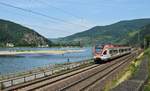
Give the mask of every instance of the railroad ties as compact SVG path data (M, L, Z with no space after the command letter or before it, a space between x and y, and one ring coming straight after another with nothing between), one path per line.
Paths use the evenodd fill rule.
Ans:
M66 74L61 75L51 78L52 77L47 77L47 79L38 80L37 82L30 82L30 84L26 83L25 84L21 84L15 87L16 88L12 87L4 89L6 91L10 91L14 90L21 91L36 91L34 90L43 91L82 91L101 91L108 80L112 79L112 77L115 77L118 72L122 71L123 68L128 66L133 59L138 55L137 52L132 52L131 54L127 55L124 56L119 58L112 61L110 61L104 64L94 64L91 66L86 67L78 70L72 71Z

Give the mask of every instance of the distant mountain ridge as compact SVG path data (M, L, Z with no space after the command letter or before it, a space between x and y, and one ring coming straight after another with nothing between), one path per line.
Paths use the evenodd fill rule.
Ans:
M33 30L28 28L16 23L9 21L1 19L0 20L0 45L1 47L5 47L11 45L19 47L21 46L25 47L28 46L26 47L31 47L46 46L51 45L52 42L38 33Z
M74 42L79 41L84 45L89 45L97 43L107 43L122 44L126 44L131 41L128 41L139 32L141 28L149 24L150 24L150 18L146 18L144 19L138 19L122 21L109 25L103 26L96 26L88 30L74 34L66 37L57 39L56 41L59 42L63 42L63 43L71 41Z

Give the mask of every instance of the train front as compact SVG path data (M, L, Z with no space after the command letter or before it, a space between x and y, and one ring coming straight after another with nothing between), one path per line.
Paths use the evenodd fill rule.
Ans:
M103 60L101 60L101 55L103 47L98 45L94 47L93 50L94 61L95 63L99 63Z

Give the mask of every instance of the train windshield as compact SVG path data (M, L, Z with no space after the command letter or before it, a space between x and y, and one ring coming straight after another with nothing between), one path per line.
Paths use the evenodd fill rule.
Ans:
M95 52L101 52L102 48L103 47L96 46L95 48Z

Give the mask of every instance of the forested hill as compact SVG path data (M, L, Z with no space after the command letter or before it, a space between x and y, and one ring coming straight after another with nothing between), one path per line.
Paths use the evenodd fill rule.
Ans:
M5 20L0 19L0 47L13 46L22 47L20 46L26 47L26 46L30 47L34 47L43 46L51 45L51 41L44 37L39 34L33 30L23 26L19 24L17 24L13 22Z
M79 33L73 34L73 35L62 38L57 39L57 40L55 41L64 43L67 42L76 42L80 41L82 44L83 45L91 45L92 43L96 44L94 43L108 43L121 44L125 44L129 43L129 40L138 33L139 30L140 32L141 27L143 27L147 25L148 24L150 24L150 18L146 18L148 19L139 19L131 20L121 21L110 25L102 26L96 26L90 29Z
M139 32L134 36L130 39L130 43L133 45L135 45L139 44L143 46L144 46L144 38L146 42L146 40L149 40L148 43L149 43L150 43L150 28L150 24L147 25L141 28ZM148 44L149 46L150 44Z

